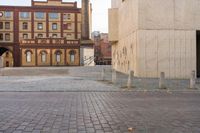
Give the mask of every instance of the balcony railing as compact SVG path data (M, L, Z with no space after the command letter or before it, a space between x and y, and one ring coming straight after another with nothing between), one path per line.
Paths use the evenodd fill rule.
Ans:
M65 38L37 38L33 39L21 39L20 41L20 45L80 45L80 40L68 40Z

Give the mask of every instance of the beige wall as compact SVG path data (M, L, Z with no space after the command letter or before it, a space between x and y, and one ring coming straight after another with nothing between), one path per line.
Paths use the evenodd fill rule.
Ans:
M118 8L121 3L121 1L119 0L111 0L111 7L114 8Z
M200 1L198 0L189 0L191 1L185 0L169 0L165 1L161 0L152 0L148 1L144 0L140 0L139 3L139 28L142 29L185 29L189 30L194 29L200 29L200 14L197 12L200 12Z
M129 68L135 72L136 72L136 64L137 44L137 35L135 31L134 33L132 33L123 39L122 38L119 42L113 43L112 48L112 64L114 68L125 73L128 73Z
M141 30L136 34L138 35L137 40L138 44L139 44L137 48L137 67L136 71L138 76L151 77L158 77L160 73L161 72L165 72L166 76L166 77L175 78L189 78L192 70L196 70L196 31L170 30Z
M118 19L118 9L116 8L112 8L114 9L109 9L109 14L108 12L109 16L109 27L108 25L109 29L109 34L110 32L109 36L109 40L112 41L117 41L118 39L118 35L119 31L118 33L119 28Z
M126 0L123 2L120 0L112 0L112 5L113 9L110 9L110 20L115 15L114 11L118 10L118 24L119 25L115 26L114 20L109 21L109 31L111 36L110 41L114 40L112 37L114 33L115 29L113 27L118 27L118 39L113 43L112 48L113 67L119 71L127 73L129 69L134 70L136 76L145 77L158 77L161 72L166 72L166 77L175 78L189 78L192 70L196 70L196 30L200 29L200 0L170 0L166 1L160 0Z

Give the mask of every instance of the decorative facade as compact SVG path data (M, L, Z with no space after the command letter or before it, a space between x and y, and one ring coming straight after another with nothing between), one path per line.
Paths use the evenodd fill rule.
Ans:
M80 57L82 36L81 34L82 28L82 13L81 8L77 8L77 2L63 2L62 0L58 0L36 1L32 0L32 5L27 7L13 6L0 6L0 54L3 58L4 66L56 66L77 66L81 65Z
M200 0L152 0L112 0L112 7L109 11L109 39L112 43L112 50L113 68L119 71L126 73L130 70L134 71L135 75L139 77L159 77L160 72L165 72L166 78L189 78L194 69L197 73L198 78L200 75L200 5Z

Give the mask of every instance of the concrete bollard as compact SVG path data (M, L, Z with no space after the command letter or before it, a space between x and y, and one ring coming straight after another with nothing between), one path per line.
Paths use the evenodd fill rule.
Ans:
M127 88L130 89L132 88L132 79L134 76L134 72L130 70L129 73L127 84Z
M159 85L159 89L166 89L165 80L165 73L163 72L160 73Z
M117 80L117 76L116 71L115 69L112 69L112 83L115 84Z
M195 84L196 86L196 82L195 71L193 71L191 72L190 85L190 89L195 89L196 88Z
M103 68L101 74L101 80L104 81L105 81L105 68Z

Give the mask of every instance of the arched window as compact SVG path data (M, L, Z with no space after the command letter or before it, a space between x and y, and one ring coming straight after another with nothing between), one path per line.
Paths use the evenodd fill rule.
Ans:
M61 62L61 53L62 55L61 51L56 51L55 54L55 58L57 63Z
M30 51L26 51L26 62L30 63L32 59L32 52Z
M42 51L41 54L41 62L45 63L47 60L47 52L46 51Z
M74 63L75 61L75 52L76 51L72 50L69 52L70 56L70 63Z

